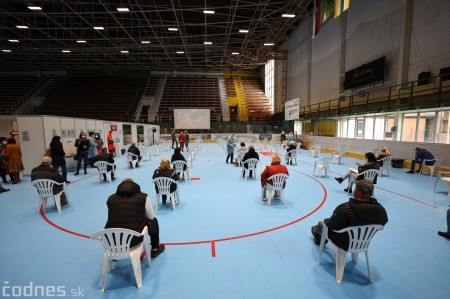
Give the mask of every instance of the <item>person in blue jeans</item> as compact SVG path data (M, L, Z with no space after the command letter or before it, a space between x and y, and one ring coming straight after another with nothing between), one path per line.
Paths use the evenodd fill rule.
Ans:
M428 150L418 147L415 148L416 153L415 155L415 159L411 161L411 167L409 171L406 173L413 174L415 171L415 165L419 163L419 170L416 170L416 172L419 172L421 165L422 167L423 161L424 159L431 160L435 159L434 158L434 157ZM430 166L434 165L435 161L430 161L425 163L427 164L425 165L430 165Z
M438 235L448 239L450 239L450 207L447 211L447 232L439 231L438 230Z

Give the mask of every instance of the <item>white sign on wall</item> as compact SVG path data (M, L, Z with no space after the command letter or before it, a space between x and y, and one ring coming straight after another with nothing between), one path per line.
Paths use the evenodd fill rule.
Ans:
M299 118L299 114L300 98L296 98L285 102L285 120L295 120Z

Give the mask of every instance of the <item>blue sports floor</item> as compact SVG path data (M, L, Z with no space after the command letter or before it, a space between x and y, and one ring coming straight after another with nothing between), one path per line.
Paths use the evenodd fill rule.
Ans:
M161 206L156 214L159 221L161 242L167 244L165 252L153 260L150 269L146 261L142 262L143 288L137 289L130 261L119 261L107 275L105 294L100 291L103 248L99 242L72 234L88 235L104 227L107 217L106 200L123 178L133 178L150 197L154 205L155 193L151 178L153 172L163 157L170 157L172 152L162 152L135 170L126 168L126 159L122 157L116 159L118 179L111 184L103 182L99 184L96 170L88 168L88 175L69 176L70 183L68 191L70 202L59 214L50 199L45 215L49 222L37 213L38 197L27 176L19 185L4 185L10 192L0 194L0 283L2 287L0 297L24 297L32 290L34 297L41 297L43 287L49 295L76 295L88 298L155 298L159 299L202 298L296 298L450 298L450 242L437 235L437 230L446 230L446 210L450 203L446 184L439 182L437 194L432 191L436 178L405 174L406 169L390 169L390 177L382 177L376 186L375 196L386 208L389 220L384 230L376 234L369 251L373 282L369 284L364 254L360 255L357 265L353 264L348 255L342 284L335 283L335 262L333 250L327 245L320 265L316 263L318 248L313 242L310 229L317 221L330 216L335 207L350 198L343 190L346 184L339 185L333 178L346 172L357 160L345 158L344 165L331 164L331 178L318 178L313 176L314 158L309 158L307 150L300 153L297 165L288 166L290 174L285 191L286 206L276 199L270 207L260 199L260 181L252 179L244 181L240 175L241 169L225 163L225 152L215 143L203 143L190 171L191 177L198 179L179 183L181 203L174 212L170 205ZM259 174L263 168L261 164L270 164L270 156L260 155Z

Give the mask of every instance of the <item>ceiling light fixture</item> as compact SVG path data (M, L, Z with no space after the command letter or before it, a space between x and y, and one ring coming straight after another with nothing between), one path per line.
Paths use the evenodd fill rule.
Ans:
M247 33L250 31L242 29L238 31L240 32L238 33Z
M27 29L30 27L23 25L17 25L16 27L20 29Z
M7 41L14 43L18 43L20 41L18 40L12 40L12 39Z
M211 42L205 41L204 44L207 45L211 45L213 43Z
M62 53L70 53L72 51L68 50L62 50Z
M206 14L213 14L216 12L212 10L204 10L203 13Z
M282 14L282 17L287 18L294 18L295 16L295 14Z
M104 27L100 26L94 26L93 28L96 30L104 30Z
M150 44L150 41L142 40L144 41L141 41L142 44Z
M275 44L273 43L264 43L264 46L272 46Z
M86 41L84 40L77 40L77 43L86 43Z
M129 12L129 9L124 7L119 7L118 6L117 11L122 12Z
M176 51L177 54L184 54L184 51Z
M233 52L230 54L235 55L239 55L239 52Z
M42 10L42 8L38 6L28 6L28 9L33 10Z
M123 50L119 51L123 54L126 54L130 52L126 50L125 50Z
M178 28L169 27L168 30L171 31L178 31Z
M13 52L10 50L5 49L3 50L2 51L2 52L9 53Z

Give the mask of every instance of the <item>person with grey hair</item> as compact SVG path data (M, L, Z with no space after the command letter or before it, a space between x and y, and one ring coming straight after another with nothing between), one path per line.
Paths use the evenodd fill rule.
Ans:
M32 169L31 174L31 181L42 179L47 179L55 181L59 183L62 183L66 181L64 177L60 174L58 170L52 167L51 168L52 161L52 157L44 156L41 161L41 165ZM53 188L53 194L57 194L63 190L63 185L57 185L55 184ZM65 193L61 193L61 205L67 205L67 201Z
M384 208L376 199L372 198L373 194L374 186L372 182L364 179L355 182L354 198L350 198L349 201L339 205L334 211L331 217L319 222L317 225L311 227L311 232L314 238L314 242L316 245L320 245L322 230L324 223L328 228L328 237L335 245L344 250L348 250L349 244L349 238L347 232L343 233L336 233L335 230L340 230L349 227L374 224L385 225L388 220L387 214Z

